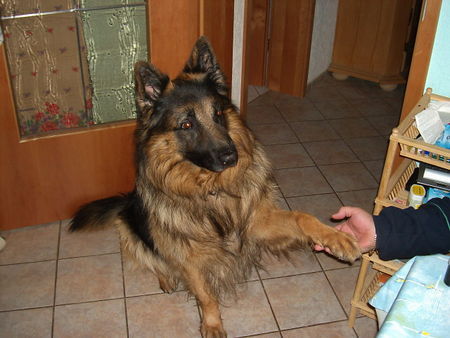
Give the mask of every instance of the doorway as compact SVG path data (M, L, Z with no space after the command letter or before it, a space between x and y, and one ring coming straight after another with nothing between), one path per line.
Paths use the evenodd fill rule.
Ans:
M251 0L249 4L249 19L247 40L248 44L248 84L300 97L304 96L306 90L314 15L315 1L311 0L298 1L294 0Z

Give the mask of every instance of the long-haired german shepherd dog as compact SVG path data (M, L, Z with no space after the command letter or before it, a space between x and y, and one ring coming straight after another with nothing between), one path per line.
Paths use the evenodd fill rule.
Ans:
M258 266L263 252L282 255L292 250L314 243L330 248L333 253L346 260L353 261L361 254L354 238L323 224L313 216L301 212L281 210L276 206L277 189L272 176L271 168L263 149L241 119L237 110L230 101L224 76L208 41L203 37L196 42L191 55L180 75L173 80L145 61L135 64L135 83L138 114L135 136L137 173L135 190L125 195L98 200L81 207L71 222L70 231L112 224L117 224L125 252L129 253L141 264L151 269L158 277L161 289L167 292L173 291L180 280L189 292L197 298L202 311L201 333L205 337L226 337L218 305L224 292L233 290L236 283L245 280L254 265Z

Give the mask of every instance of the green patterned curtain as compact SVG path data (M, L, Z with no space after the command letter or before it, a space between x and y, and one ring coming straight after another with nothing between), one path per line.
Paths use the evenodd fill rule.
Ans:
M147 59L146 27L146 14L145 7L141 6L126 7L122 6L114 8L102 9L80 12L87 49L89 69L93 91L92 101L93 105L93 114L95 123L101 123L135 118L133 66L136 61ZM105 0L82 0L82 8L95 8L104 6ZM124 5L129 1L108 1L116 6Z

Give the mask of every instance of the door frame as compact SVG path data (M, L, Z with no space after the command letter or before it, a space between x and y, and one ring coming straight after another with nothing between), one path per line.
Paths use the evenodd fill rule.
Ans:
M416 104L425 91L425 85L431 58L440 12L442 0L431 0L433 1L424 0L422 4L421 16L417 32L408 79L406 87L405 95L402 107L401 119L402 121Z
M423 95L425 91L425 85L427 77L439 18L442 0L424 0L422 4L421 15L419 22L411 63L410 71L409 71L400 119L399 123L405 118ZM393 164L393 171L399 166L403 159L397 149Z

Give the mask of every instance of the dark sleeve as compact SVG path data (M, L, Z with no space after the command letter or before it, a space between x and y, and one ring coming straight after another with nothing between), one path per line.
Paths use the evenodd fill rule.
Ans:
M393 207L387 207L377 216L373 216L377 235L376 247L381 259L385 260L410 258L419 255L424 255L440 253L447 254L450 250L450 198L445 198L441 199L435 198L424 204L420 208L416 210L412 208L405 209L401 209Z

